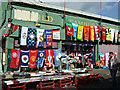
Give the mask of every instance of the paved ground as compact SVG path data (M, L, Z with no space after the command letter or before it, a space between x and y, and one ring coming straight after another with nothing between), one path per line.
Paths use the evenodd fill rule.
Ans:
M91 83L85 85L77 86L80 88L106 88L107 90L107 88L111 89L112 87L112 83L110 74L109 69L88 69L89 71L89 73L99 74L100 78L99 77L99 81ZM120 90L120 74L118 70L116 77L117 83L117 89Z

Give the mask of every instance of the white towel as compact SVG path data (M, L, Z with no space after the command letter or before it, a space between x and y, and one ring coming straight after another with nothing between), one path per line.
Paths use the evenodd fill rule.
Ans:
M27 45L27 37L28 31L28 27L22 27L21 34L21 40L20 45Z

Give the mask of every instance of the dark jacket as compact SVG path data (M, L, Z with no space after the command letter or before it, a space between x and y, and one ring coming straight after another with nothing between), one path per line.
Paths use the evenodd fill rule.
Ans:
M117 69L118 61L116 57L114 57L114 61L112 67L113 70L116 70ZM111 61L112 57L111 59L110 57L109 62L109 67L110 69Z

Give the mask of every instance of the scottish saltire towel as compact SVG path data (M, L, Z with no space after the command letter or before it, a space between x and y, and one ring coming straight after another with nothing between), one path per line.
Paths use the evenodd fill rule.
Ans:
M49 50L46 50L46 66L48 67L52 67L53 65L53 49Z
M120 31L118 31L118 41L120 44Z
M100 27L99 26L95 26L95 40L100 40Z
M115 30L115 43L119 42L118 41L118 30Z
M29 56L29 50L21 50L21 68L28 68Z
M73 36L73 28L71 23L66 23L66 34L69 36Z
M43 47L44 45L44 31L46 30L42 29L37 29L37 47Z
M90 26L90 41L94 41L95 39L95 30L94 26Z
M102 26L102 39L104 43L106 39L106 27Z
M79 40L83 40L83 26L78 25L78 29L77 38Z
M55 62L55 67L59 67L60 61L59 54L61 53L61 49L55 49L53 50L54 54L54 58Z
M9 29L8 30L4 35L4 37L6 37L10 35L11 33L12 35L13 27L14 26L11 22L10 24L8 24Z
M22 27L21 32L21 36L20 45L24 46L27 45L27 37L28 31L28 27Z
M36 36L37 30L32 28L28 28L28 33L27 44L30 46L36 46Z
M113 43L114 39L115 29L110 28L111 30L111 40Z
M52 30L45 30L46 34L46 47L51 47L53 44L52 34Z
M84 26L84 40L88 41L89 39L89 26Z
M12 33L16 31L19 27L19 25L14 25Z
M72 23L73 27L73 37L76 38L78 28L78 24Z
M37 54L38 50L29 50L29 68L35 68L36 64Z
M106 33L106 39L107 41L111 41L111 31L107 26Z
M10 68L18 68L19 66L20 56L21 50L19 49L11 49L11 59Z
M38 69L39 67L43 67L44 60L45 54L45 50L38 50L37 61L37 65Z
M52 30L53 38L53 39L58 40L60 40L60 29L55 29L57 30Z

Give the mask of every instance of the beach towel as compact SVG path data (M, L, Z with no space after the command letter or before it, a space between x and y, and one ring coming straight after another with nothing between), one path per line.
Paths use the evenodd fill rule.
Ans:
M73 28L71 23L66 23L66 34L69 36L73 36Z
M78 26L77 39L79 40L83 40L83 26L78 25Z
M90 26L90 41L94 41L95 39L95 30L94 26Z
M46 50L46 66L48 67L52 67L53 65L53 49L49 50Z
M78 28L78 24L72 23L73 27L73 37L76 38Z
M84 40L88 41L89 39L89 26L84 26Z
M60 29L54 29L56 30L52 30L53 38L53 39L58 40L60 40Z

